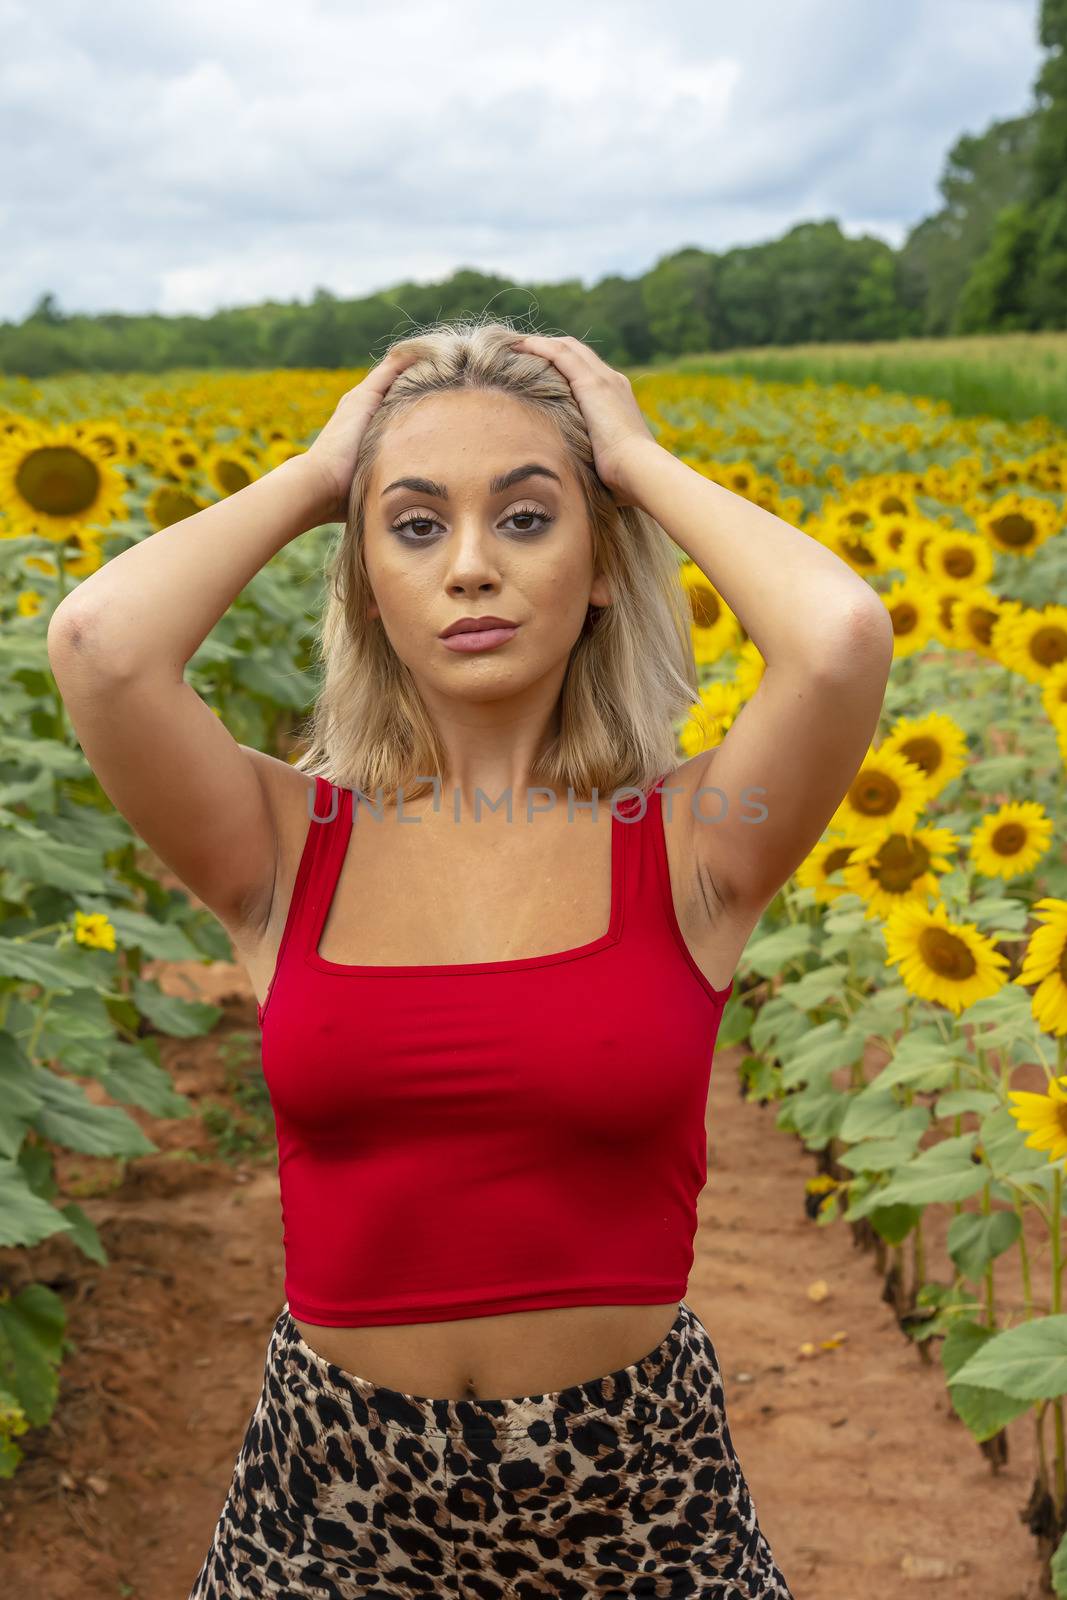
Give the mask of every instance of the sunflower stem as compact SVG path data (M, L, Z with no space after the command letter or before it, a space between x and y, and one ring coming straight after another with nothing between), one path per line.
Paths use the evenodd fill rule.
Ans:
M985 1273L986 1303L988 1325L991 1330L995 1329L996 1324L995 1301L995 1289L993 1271L993 1261L989 1260ZM988 1179L982 1189L982 1213L987 1216L991 1213L990 1183Z
M1057 1163L1054 1174L1052 1216L1052 1314L1059 1314L1062 1310L1062 1205L1063 1171L1061 1164ZM1057 1505L1061 1512L1067 1504L1067 1449L1065 1445L1065 1430L1063 1396L1057 1396L1054 1403L1055 1455ZM1062 1056L1063 1039L1060 1043Z
M1025 1238L1025 1217L1022 1203L1017 1192L1013 1196L1014 1209L1020 1220L1019 1249L1024 1296L1025 1320L1031 1320L1033 1313L1033 1303L1029 1256Z

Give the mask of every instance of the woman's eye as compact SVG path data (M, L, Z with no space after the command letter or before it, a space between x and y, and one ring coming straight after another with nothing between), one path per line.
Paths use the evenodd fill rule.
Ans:
M528 523L534 519L539 525L534 527L527 526L517 527L512 530L519 536L531 536L540 533L554 521L553 517L534 508L519 508L509 514L507 522L516 521ZM428 535L424 532L415 532L415 525L420 524L424 527L441 526L435 517L415 511L400 519L392 525L392 531L399 533L404 529L409 528L413 529L413 535L408 538L408 542L426 542Z

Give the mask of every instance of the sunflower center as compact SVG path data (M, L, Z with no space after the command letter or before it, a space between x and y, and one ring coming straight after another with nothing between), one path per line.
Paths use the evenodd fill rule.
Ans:
M954 547L951 551L947 552L943 563L944 569L949 575L955 578L963 578L971 576L975 569L975 558L972 551L963 547Z
M837 870L847 865L851 855L850 847L845 846L830 851L824 861L824 873L827 877Z
M910 739L900 747L900 752L905 758L921 768L928 776L934 774L940 764L942 754L940 745L931 737Z
M866 815L879 817L891 814L900 801L900 791L896 783L886 773L874 771L864 774L855 784L851 792L851 802L856 810Z
M1034 536L1034 527L1029 518L1018 512L1008 513L993 520L992 527L996 537L1002 544L1015 548L1021 548L1032 543Z
M907 634L915 630L918 620L918 614L914 605L908 602L902 602L891 607L891 615L894 634L900 636Z
M924 928L917 941L921 956L927 966L939 976L956 981L961 981L972 976L976 970L976 963L970 950L965 942L944 928L934 925Z
M844 539L842 545L852 561L858 566L874 567L876 563L876 558L869 548L860 541Z
M717 623L721 614L721 609L715 592L706 586L695 586L689 590L690 606L695 625L699 627L710 627Z
M215 470L217 479L226 494L232 494L247 486L251 481L251 476L247 469L239 462L230 458L221 458L216 464Z
M1036 630L1029 642L1029 652L1032 658L1041 665L1046 666L1055 665L1067 658L1067 634L1061 626L1046 626Z
M991 846L994 852L1005 856L1016 855L1025 845L1027 836L1025 828L1018 822L1007 822L998 827L992 835Z
M989 646L991 641L992 633L992 627L996 617L996 613L987 608L975 605L971 607L968 613L968 625L972 636L984 645Z
M890 836L881 847L875 859L874 875L882 888L894 894L906 894L912 887L914 883L929 867L930 855L924 845L918 840L909 841L904 835L898 833Z
M66 446L43 446L29 452L18 468L15 481L18 493L35 511L54 516L74 516L86 512L96 499L101 476L95 463L76 449Z

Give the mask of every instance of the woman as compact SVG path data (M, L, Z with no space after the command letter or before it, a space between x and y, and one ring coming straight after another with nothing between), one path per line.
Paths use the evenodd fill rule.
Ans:
M277 1119L287 1298L269 1338L262 1388L192 1600L273 1596L709 1596L791 1600L754 1509L726 1422L722 1377L708 1331L684 1299L706 1157L704 1116L712 1049L738 957L763 908L820 836L870 746L893 653L888 614L865 582L819 543L679 462L652 439L627 380L576 339L519 334L505 322L439 325L402 341L344 398L309 450L223 501L119 554L62 603L48 628L52 667L87 757L117 809L227 928L258 995L265 1075ZM324 676L302 759L291 765L239 744L183 680L183 667L254 573L301 531L343 517L323 621ZM676 545L702 569L757 643L767 665L759 687L719 747L678 763L672 728L696 699L697 679Z

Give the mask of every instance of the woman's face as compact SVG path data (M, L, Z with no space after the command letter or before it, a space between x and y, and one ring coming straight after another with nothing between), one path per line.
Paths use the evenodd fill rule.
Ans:
M464 390L426 398L387 429L368 487L365 511L364 558L374 598L367 614L380 617L390 643L428 696L492 699L519 693L543 679L556 695L590 605L610 603L605 580L592 572L592 539L581 489L553 426L517 399L503 393ZM519 625L505 641L471 652L451 648L440 635L452 622L489 615ZM493 482L530 465L545 469L496 488Z

